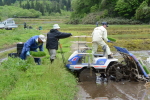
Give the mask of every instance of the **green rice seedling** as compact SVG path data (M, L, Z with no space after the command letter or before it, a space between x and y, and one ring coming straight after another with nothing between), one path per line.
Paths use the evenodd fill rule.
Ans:
M46 56L46 53L43 51L34 52L36 51L30 51L30 54L34 57L41 57Z
M115 42L116 42L116 39L109 37L108 38L109 40Z
M144 69L147 74L150 74L150 72L147 67L148 66L144 66L146 65L141 61L143 60L140 59L138 60Z

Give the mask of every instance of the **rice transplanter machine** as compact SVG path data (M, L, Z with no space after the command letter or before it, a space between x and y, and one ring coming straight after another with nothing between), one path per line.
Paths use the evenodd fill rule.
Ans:
M68 60L68 62L66 65L67 68L72 71L77 73L78 77L79 77L79 81L87 81L96 80L96 83L100 79L105 82L109 80L119 81L124 80L145 81L149 81L149 73L146 67L143 67L142 63L131 53L125 48L114 46L117 51L121 54L124 59L123 61L119 62L118 59L115 58L109 59L105 56L105 49L103 49L103 54L97 54L87 53L87 50L91 50L91 48L86 45L88 42L79 41L79 38L85 38L89 36L75 36L73 37L78 38L78 41L75 42L78 44L78 49L74 51L71 55ZM82 45L81 49L79 49L81 45Z

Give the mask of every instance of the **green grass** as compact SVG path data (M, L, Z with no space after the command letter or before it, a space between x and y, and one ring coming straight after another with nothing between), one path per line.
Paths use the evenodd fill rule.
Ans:
M2 30L0 34L1 39L0 40L0 49L4 48L8 48L8 46L14 45L18 43L19 42L25 42L26 41L32 36L41 34L41 32L37 30L33 29L24 29L20 27L19 28L12 30Z
M57 58L52 65L51 63L50 65L49 57L46 57L42 59L42 65L35 65L33 59L34 58L29 57L26 64L29 64L30 66L25 72L15 65L16 63L20 62L20 59L15 59L9 58L9 60L2 63L1 67L1 71L0 76L1 76L0 93L0 99L9 100L72 100L77 90L77 88L75 88L77 84L77 82L75 76L65 68L62 62L59 61L63 60L61 58ZM12 65L9 68L9 64L14 64ZM19 66L21 67L22 66L23 68L24 64ZM25 62L21 60L22 63L26 63ZM66 57L69 54L65 54Z
M74 89L76 85L76 83L73 75L68 73L62 64L60 62L59 65L56 62L52 65L42 66L36 66L33 68L28 70L28 71L24 77L20 79L16 85L17 88L14 89L7 98L8 99L13 99L18 100L22 99L27 100L61 100L71 100L73 97L75 93Z

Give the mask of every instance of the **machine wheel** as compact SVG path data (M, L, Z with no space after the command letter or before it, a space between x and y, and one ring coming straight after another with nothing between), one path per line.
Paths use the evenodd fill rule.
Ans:
M93 82L91 81L95 82L96 78L96 74L93 70L92 68L85 68L87 69L83 69L79 74L79 81L82 82Z
M131 71L132 73L130 75L130 79L132 80L139 81L138 76L138 70L134 68L132 68Z
M126 70L125 66L121 63L117 63L113 65L109 67L109 68L106 73L107 73L107 77L111 79L112 77L115 81L119 81L124 78L127 77L126 74Z

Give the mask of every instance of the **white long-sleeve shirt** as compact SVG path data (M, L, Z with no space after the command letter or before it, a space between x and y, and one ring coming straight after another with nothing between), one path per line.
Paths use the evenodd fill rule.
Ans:
M97 27L93 30L92 35L92 39L93 43L95 41L100 41L101 39L105 39L103 40L108 41L107 34L107 30L102 26L98 27Z

